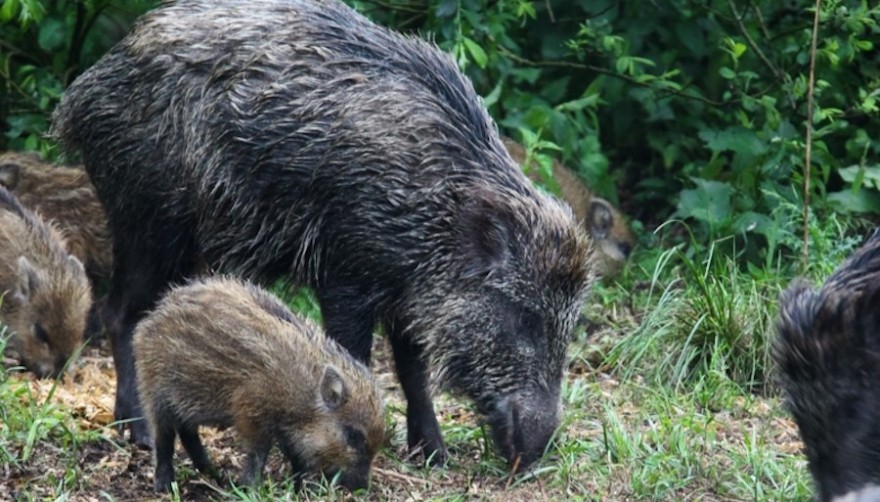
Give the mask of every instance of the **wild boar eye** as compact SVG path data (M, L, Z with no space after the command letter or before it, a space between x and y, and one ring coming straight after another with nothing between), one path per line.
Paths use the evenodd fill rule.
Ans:
M37 340L44 344L48 345L50 344L47 332L44 329L41 324L38 323L34 325L34 333Z
M520 321L522 328L536 340L542 339L545 336L544 331L544 323L542 317L535 313L528 311L523 311L520 317Z

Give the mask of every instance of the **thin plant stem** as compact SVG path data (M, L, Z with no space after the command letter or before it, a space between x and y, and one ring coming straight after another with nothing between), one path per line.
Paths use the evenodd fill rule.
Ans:
M814 98L815 76L815 64L817 48L817 40L821 0L816 0L811 44L808 89L807 96L807 117L804 175L803 233L802 265L805 271L808 264L808 255L809 219L811 166Z

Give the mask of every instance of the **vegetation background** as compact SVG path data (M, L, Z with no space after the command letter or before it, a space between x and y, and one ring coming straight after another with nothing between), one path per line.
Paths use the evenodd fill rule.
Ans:
M557 441L562 461L551 467L549 487L566 494L590 493L598 499L728 499L805 499L811 490L800 450L783 444L788 438L769 355L778 292L798 273L820 281L861 242L880 214L880 52L875 44L880 32L880 8L867 0L821 1L816 52L811 163L805 171L811 36L816 2L793 0L345 0L375 21L406 33L433 38L471 78L503 132L521 140L548 173L552 156L574 169L596 193L620 205L639 234L640 246L623 274L600 285L586 310L592 325L573 350L572 383L566 389L569 435ZM0 150L35 150L52 160L60 155L45 135L50 114L66 86L126 33L137 16L159 3L151 0L3 0L0 15ZM22 463L20 440L9 427L1 449L12 464ZM712 427L729 419L731 424L753 424L727 436ZM806 228L808 256L800 257ZM27 439L52 436L51 428Z

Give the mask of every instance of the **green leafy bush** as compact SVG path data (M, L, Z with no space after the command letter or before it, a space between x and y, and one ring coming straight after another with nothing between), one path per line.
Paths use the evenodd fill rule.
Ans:
M48 128L50 115L66 86L83 70L93 63L127 32L136 17L158 3L157 0L136 0L120 1L98 0L47 1L35 0L4 0L0 6L0 80L3 84L0 90L0 149L29 150L39 151L49 159L56 156L52 143L43 136Z
M671 217L683 219L693 231L699 248L727 236L740 264L786 263L799 252L799 222L780 218L780 206L803 204L806 110L813 3L805 0L669 0L662 2L620 2L613 0L346 0L377 22L410 34L431 38L452 54L471 79L504 132L533 145L539 162L556 154L601 195L621 205L635 220L636 228L653 228ZM880 133L877 120L880 73L874 59L880 7L858 0L828 0L822 4L816 72L810 215L819 221L836 212L850 224L880 211ZM70 1L6 0L0 9L0 72L4 83L0 97L1 148L38 150L51 158L57 153L43 134L50 113L66 85L125 33L136 16L155 5L157 1ZM681 233L665 244L690 243Z
M701 245L732 235L728 250L738 249L741 261L761 264L796 255L800 243L787 238L800 232L796 221L779 219L779 207L789 204L801 205L805 150L806 102L813 3L808 1L674 0L663 2L570 1L526 2L515 0L489 2L471 0L354 2L379 21L399 29L435 33L440 45L455 53L507 133L525 127L561 147L561 156L599 193L622 204L629 213L652 227L671 216L686 220ZM833 212L854 215L876 213L880 205L877 129L878 70L872 62L880 8L866 2L837 0L822 3L816 73L811 192L816 219Z

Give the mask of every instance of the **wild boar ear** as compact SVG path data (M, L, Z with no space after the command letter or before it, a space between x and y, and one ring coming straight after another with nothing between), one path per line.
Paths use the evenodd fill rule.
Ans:
M506 207L494 198L499 196L488 197L482 195L469 202L461 209L458 220L459 244L464 256L464 262L463 277L468 278L481 277L503 267L510 258L511 241L513 237L511 218Z
M320 386L321 396L328 409L333 410L344 404L347 398L348 391L344 381L337 368L328 364L325 368L323 377Z
M613 225L613 211L609 202L599 198L595 198L591 201L590 212L590 234L596 239L603 239L608 236Z
M6 162L8 163L0 163L0 185L10 190L14 190L17 186L19 182L20 172L20 167L18 164Z
M39 279L37 271L25 256L18 257L19 275L19 280L15 294L22 299L29 299L34 292L39 288Z

